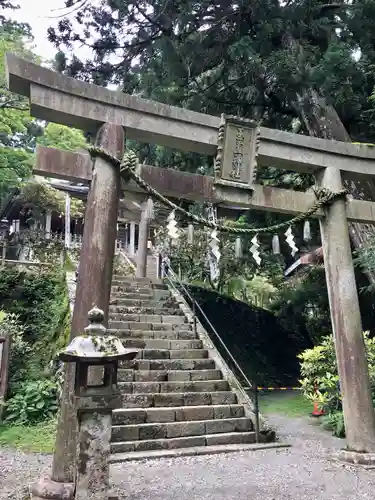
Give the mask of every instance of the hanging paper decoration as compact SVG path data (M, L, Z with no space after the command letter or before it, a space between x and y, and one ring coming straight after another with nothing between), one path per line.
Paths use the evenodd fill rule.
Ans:
M237 237L235 243L235 256L238 260L239 259L242 257L242 241L240 237Z
M280 254L280 247L279 236L276 234L275 234L272 239L272 250L274 255L276 255Z
M290 226L286 232L285 231L286 241L291 249L291 254L294 258L294 255L298 252L298 248L295 243L294 238L294 236L292 232L292 228Z
M221 255L219 244L218 232L215 228L210 234L209 245L209 262L211 278L214 282L218 280L219 276L219 263Z
M258 242L258 237L256 234L252 239L251 241L252 245L250 248L250 252L252 255L258 266L260 265L261 261L260 253L259 250L260 246Z
M194 226L193 224L189 224L188 226L187 237L187 242L189 245L193 245L194 241Z
M306 242L310 241L312 237L311 234L310 222L307 219L304 223L303 232L303 240Z
M167 229L168 235L172 241L172 242L176 242L178 239L180 235L175 216L175 211L172 211L170 215L168 216L167 221L168 219Z
M155 211L153 199L150 197L149 197L146 202L145 205L145 216L148 220L152 220L155 216Z

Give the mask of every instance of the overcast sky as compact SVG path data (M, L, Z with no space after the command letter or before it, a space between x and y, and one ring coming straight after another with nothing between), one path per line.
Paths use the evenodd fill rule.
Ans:
M16 3L20 6L19 10L9 12L9 16L20 22L26 22L31 26L35 41L36 48L35 52L39 55L48 60L52 59L56 52L55 48L47 39L47 29L51 26L56 25L63 14L68 13L70 9L65 9L65 0L17 0ZM82 49L80 55L82 58Z

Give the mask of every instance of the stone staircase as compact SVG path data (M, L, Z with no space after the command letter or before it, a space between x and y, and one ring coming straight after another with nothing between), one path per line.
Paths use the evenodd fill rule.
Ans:
M174 454L177 449L198 452L201 447L205 447L206 452L228 445L242 445L256 442L252 419L244 405L239 403L235 392L198 336L175 298L164 284L148 278L113 277L109 322L110 333L119 336L126 347L140 349L137 358L130 362L124 362L119 369L118 379L122 395L123 408L113 411L112 450L111 462L142 458L146 456Z

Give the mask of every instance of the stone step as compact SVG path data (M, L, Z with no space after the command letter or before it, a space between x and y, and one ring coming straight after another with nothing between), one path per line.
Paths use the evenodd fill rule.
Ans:
M255 451L279 448L285 448L290 446L287 444L270 442L269 444L262 441L261 443L246 443L221 445L199 446L161 450L132 451L128 453L120 453L112 454L109 458L109 464L116 464L133 461L156 460L161 459L182 457L191 456L200 456L236 453L246 451Z
M173 359L151 360L136 359L131 361L124 361L120 363L121 368L145 371L152 370L200 370L215 369L215 363L213 359Z
M114 298L116 299L111 298L110 302L110 306L125 307L133 308L136 307L140 307L155 308L166 307L169 309L179 309L179 305L177 301L173 300L169 300L169 298L163 301L146 298L137 299L119 298Z
M118 305L110 305L109 310L109 315L114 317L118 315L132 315L142 316L146 315L151 316L158 316L156 317L165 316L169 317L172 316L183 316L185 317L183 312L178 306L173 308L166 308L160 307L160 303L158 307L150 307L146 305L140 306L134 306L130 307Z
M227 419L245 417L244 405L236 404L227 405L187 406L160 408L142 408L144 409L134 408L130 409L128 408L113 410L113 425L130 425L147 423L192 421L201 420Z
M170 324L174 325L181 324L189 322L184 314L180 315L175 314L173 315L151 314L125 313L116 313L112 311L109 311L109 320L117 322L130 322L151 323L155 323Z
M231 433L227 433L198 436L194 436L165 439L155 439L139 441L126 441L111 444L111 453L125 453L135 451L154 450L171 449L192 447L208 446L230 444L255 443L255 432L235 432Z
M199 436L215 434L220 434L236 432L248 432L253 430L252 422L249 418L245 417L238 418L218 419L160 423L151 423L127 425L116 425L112 427L112 443L127 441L132 441L156 439L175 438L191 436Z
M146 277L141 277L127 276L119 274L114 274L112 279L115 280L126 281L130 283L139 283L141 284L146 283L150 284L152 282L150 278Z
M114 321L110 319L109 322L109 329L128 330L143 330L150 331L150 330L157 331L161 331L174 330L183 331L192 330L193 325L189 323L182 323L178 324L168 323L155 323L135 321Z
M152 300L154 299L154 295L152 290L137 291L130 291L122 290L121 287L117 287L119 286L114 287L112 286L110 295L111 299L123 298L127 299L142 300Z
M174 350L164 349L141 349L137 355L137 359L150 360L155 360L159 361L171 359L188 360L192 359L193 360L204 359L208 358L208 351L205 349L180 349Z
M133 370L119 369L118 372L118 382L130 382L137 381L135 382L158 381L185 381L208 380L222 380L222 371L213 369L207 370L179 370L167 371L160 370L138 371Z
M118 277L112 279L112 281L111 285L113 286L117 286L126 287L131 289L142 290L150 290L152 289L152 285L150 281L146 282L140 282L130 281L126 279L122 279Z
M148 393L126 394L121 395L123 406L130 408L166 407L187 406L226 405L237 404L237 399L235 394L229 391L217 391L215 392L202 392L166 393Z
M203 392L207 393L212 392L223 392L231 390L226 380L200 380L198 381L148 381L122 382L118 383L121 393L126 394L154 394L158 393L162 394L167 393L191 393L195 392L199 393Z
M121 338L122 343L124 347L131 348L145 349L149 350L156 349L168 350L189 349L202 349L203 345L201 340L193 339L195 340L179 340L159 339L151 338L153 339L135 338Z
M160 340L164 339L175 340L192 340L196 339L196 334L191 330L149 330L138 330L120 329L110 328L107 330L111 335L115 335L122 339L124 338L145 339L156 339Z

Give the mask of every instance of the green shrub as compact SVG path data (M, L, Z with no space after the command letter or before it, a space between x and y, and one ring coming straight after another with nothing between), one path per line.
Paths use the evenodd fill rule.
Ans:
M345 438L345 430L343 414L341 411L334 411L327 415L323 417L323 421L322 422L323 426L326 430L330 430L334 436L341 438Z
M301 372L302 378L300 381L302 387L303 395L311 401L317 401L320 407L327 411L328 415L325 419L325 426L333 431L336 436L343 437L344 429L343 419L341 410L342 404L339 383L334 342L333 336L323 338L320 344L311 349L307 349L298 356L301 361ZM369 337L368 332L364 332L364 339L369 370L373 398L375 399L375 338L371 339Z
M16 365L20 371L18 377L19 381L44 379L50 361L58 350L62 349L68 342L70 325L70 308L64 273L59 270L20 270L16 268L4 268L0 274L0 307L9 315L16 320L20 326L20 338L24 343L24 351L17 352L17 345L12 348L14 354L11 368Z
M13 424L30 424L32 425L51 418L55 415L58 409L57 400L57 384L51 380L44 380L42 381L33 381L27 382L21 385L14 396L6 402L5 422Z
M23 339L24 329L18 315L11 313L7 313L3 311L0 311L0 335L10 335L11 339L11 345L9 365L9 374L8 385L10 389L10 392L14 390L19 382L23 380L27 375L26 365L25 361L31 353L32 349L30 345Z

